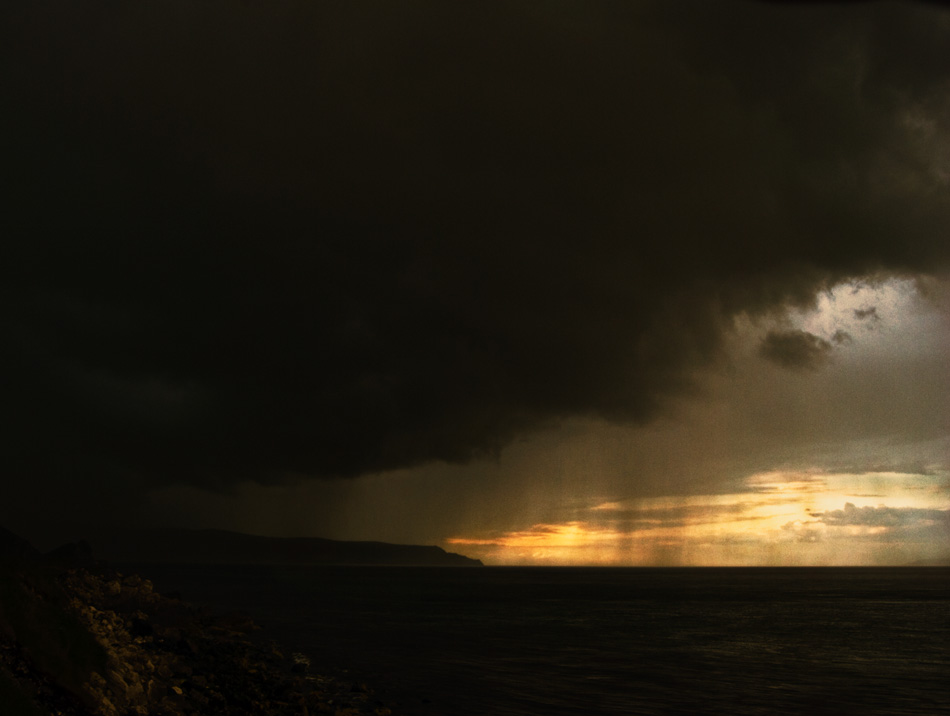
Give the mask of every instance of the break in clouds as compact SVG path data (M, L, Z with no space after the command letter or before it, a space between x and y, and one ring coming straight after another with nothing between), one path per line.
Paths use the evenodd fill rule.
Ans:
M215 487L246 479L267 482L285 475L344 476L493 454L520 435L576 415L625 423L650 422L668 398L689 393L692 372L717 360L736 317L762 317L813 301L817 292L849 278L943 271L948 261L950 15L930 5L876 4L826 7L704 2L447 4L439 2L209 2L67 3L8 2L2 11L4 185L2 285L4 452L24 492L82 493L90 483L133 490L175 481ZM836 345L810 333L775 332L761 344L761 357L792 369L820 369Z

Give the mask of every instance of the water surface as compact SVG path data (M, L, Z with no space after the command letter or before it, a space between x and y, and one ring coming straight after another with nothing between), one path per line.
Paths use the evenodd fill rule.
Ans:
M180 589L187 600L249 612L280 642L307 653L318 668L346 667L370 680L407 716L542 716L701 713L730 714L923 714L950 713L950 568L712 568L708 569L540 568L195 567L141 566L159 589Z

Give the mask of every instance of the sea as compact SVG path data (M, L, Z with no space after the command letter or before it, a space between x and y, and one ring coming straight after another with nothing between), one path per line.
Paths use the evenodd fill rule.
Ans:
M270 639L309 658L315 671L345 672L356 681L365 680L397 716L614 716L638 714L950 714L950 568L585 568L509 567L453 568L134 565L159 591L178 590L185 600L252 616Z

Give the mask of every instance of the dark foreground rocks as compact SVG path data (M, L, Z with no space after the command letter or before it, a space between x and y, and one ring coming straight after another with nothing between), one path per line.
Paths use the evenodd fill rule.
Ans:
M312 674L305 655L284 653L280 648L261 639L254 623L239 616L216 616L174 598L156 593L148 580L135 575L125 575L102 565L79 566L40 560L30 555L13 559L0 557L0 712L5 716L251 716L330 714L337 716L386 716L391 713L366 685L336 676Z

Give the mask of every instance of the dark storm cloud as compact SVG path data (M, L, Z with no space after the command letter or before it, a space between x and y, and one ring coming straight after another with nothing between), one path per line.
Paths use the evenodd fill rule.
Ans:
M946 266L950 197L933 161L932 143L947 131L950 29L945 15L921 6L812 9L724 3L529 3L203 2L71 3L40 0L5 3L0 20L1 133L4 158L2 293L5 453L21 476L58 475L57 490L81 495L91 483L130 489L167 480L220 485L239 478L270 480L286 473L338 476L491 453L522 432L575 414L627 421L649 420L665 397L688 387L689 371L714 359L731 316L806 300L835 279L877 271L915 272ZM827 349L816 337L777 335L767 340L774 361L808 367Z
M785 368L797 370L813 370L822 366L828 359L832 348L832 344L818 336L802 330L792 330L790 331L770 331L763 340L760 346L760 355L766 359Z

